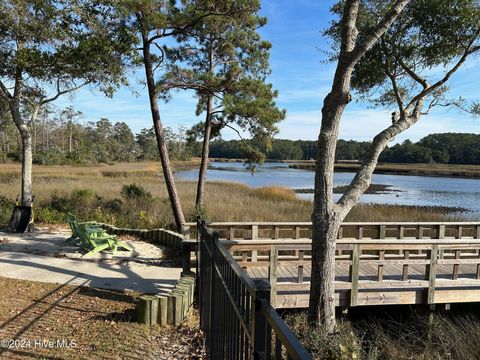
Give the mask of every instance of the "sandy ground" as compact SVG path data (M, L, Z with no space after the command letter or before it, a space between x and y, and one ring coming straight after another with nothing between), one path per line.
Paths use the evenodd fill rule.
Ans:
M120 239L135 250L131 251L104 252L84 258L76 245L65 241L71 233L65 230L59 229L53 230L41 227L37 232L21 234L13 234L0 232L0 276L19 279L64 284L79 285L118 290L131 290L149 293L156 293L168 291L180 276L181 269L174 266L172 261L164 258L163 248L141 241Z

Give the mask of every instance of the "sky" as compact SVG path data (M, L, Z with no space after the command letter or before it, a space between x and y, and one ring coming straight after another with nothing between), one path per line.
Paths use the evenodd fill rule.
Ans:
M286 118L280 123L277 138L315 140L318 136L320 127L322 103L331 86L335 64L325 62L325 53L329 48L329 43L322 35L322 29L326 28L332 19L329 9L334 1L288 0L263 0L261 14L267 17L268 23L259 33L272 44L270 59L272 72L268 80L280 92L276 104L281 108L286 109ZM71 96L58 100L56 105L62 107L73 105L75 109L84 112L83 121L96 121L104 116L114 122L126 122L136 134L143 128L148 128L152 126L146 87L140 83L144 75L140 69L130 76L131 86L118 91L111 100L98 93L85 88ZM353 101L347 107L341 123L340 138L349 140L368 141L390 123L390 109L374 109L369 104ZM397 138L395 142L400 142L406 139L417 141L428 134L443 132L463 132L480 133L480 119L474 119L455 110L440 108L423 117L420 121ZM177 130L181 126L189 127L201 120L195 117L196 100L191 92L183 91L175 93L170 103L159 103L163 124ZM450 85L452 97L462 96L467 99L480 98L480 58L469 61L451 80ZM232 139L238 136L231 131L225 130L222 138Z

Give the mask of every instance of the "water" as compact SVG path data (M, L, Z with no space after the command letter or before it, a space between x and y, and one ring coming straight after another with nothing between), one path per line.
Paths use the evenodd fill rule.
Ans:
M372 184L380 184L391 185L393 190L400 190L400 192L381 194L363 194L360 201L364 203L411 205L430 206L443 206L465 208L472 212L463 215L473 218L480 218L480 180L475 179L450 178L415 176L374 174ZM254 175L245 169L242 163L214 163L210 165L207 175L208 181L228 181L246 184L252 187L279 186L290 188L314 188L314 171L309 171L289 168L287 163L266 163L258 168ZM354 173L334 173L334 180L335 186L346 185L352 180ZM198 169L178 171L175 176L182 180L197 180ZM313 199L313 194L299 194L300 198ZM339 198L341 194L335 194L335 201Z

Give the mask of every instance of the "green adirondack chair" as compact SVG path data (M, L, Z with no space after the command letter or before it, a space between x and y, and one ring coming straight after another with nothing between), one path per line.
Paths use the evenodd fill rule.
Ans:
M107 234L104 232L102 233L97 231L98 228L86 228L80 225L78 226L80 237L81 245L87 252L82 256L86 257L91 255L102 251L108 249L115 253L119 249L124 249L128 251L133 251L133 249L129 246L123 242L117 240L115 236Z
M90 228L95 228L99 230L97 231L103 233L105 232L102 228L94 226L95 222L77 222L76 216L70 213L67 213L67 222L72 232L72 236L65 241L68 242L72 241L76 243L79 241L81 233L79 227L80 226L87 226Z
M72 238L77 239L79 245L88 252L82 256L87 256L109 249L113 252L120 248L130 251L134 251L131 247L115 238L117 236L108 234L101 227L95 226L90 226L87 224L94 224L91 222L81 223L77 223L74 215L68 214L67 221L72 231Z

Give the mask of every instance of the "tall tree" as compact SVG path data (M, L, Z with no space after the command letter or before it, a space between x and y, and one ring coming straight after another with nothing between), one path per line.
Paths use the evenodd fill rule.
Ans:
M166 58L165 54L168 50L168 46L176 36L188 37L196 26L210 16L222 16L210 7L207 1L183 0L178 2L167 0L151 1L147 0L139 1L134 1L125 1L122 6L129 23L129 27L136 33L140 40L140 53L138 61L143 65L149 97L151 113L165 181L176 225L178 231L184 232L185 218L176 187L171 166L158 102L160 94L155 77L165 64Z
M335 332L335 295L334 291L335 269L335 245L339 227L346 214L342 206L333 202L333 177L336 145L338 138L340 123L344 109L351 100L351 82L352 74L356 65L365 54L380 38L390 26L410 0L398 0L388 3L381 19L374 24L370 31L360 34L357 28L357 23L361 0L346 0L342 3L343 11L340 23L340 42L336 69L331 90L325 98L323 103L321 128L317 144L317 152L315 174L314 208L312 215L313 230L312 235L312 273L309 308L312 320L321 325L329 332Z
M130 40L117 19L111 17L111 7L106 1L100 6L96 0L47 0L43 1L25 0L7 0L0 3L0 57L2 64L0 71L0 97L7 102L12 118L20 133L22 142L22 181L21 198L22 205L29 206L32 201L32 133L29 124L35 123L38 115L42 107L57 100L62 95L74 91L87 84L97 85L109 95L117 85L125 81L123 77L124 53L130 49Z
M266 143L277 132L276 123L284 118L284 111L279 110L274 101L277 95L270 85L264 82L269 72L269 55L270 43L262 39L257 30L266 24L266 18L259 16L260 1L242 0L208 0L203 5L220 15L206 17L191 30L186 38L183 33L177 36L178 40L182 41L181 45L166 52L173 60L159 84L162 91L166 93L173 89L182 89L195 90L198 98L197 116L205 112L205 121L194 128L203 132L203 142L200 168L197 187L196 206L200 208L203 202L205 183L209 154L209 145L212 135L218 135L222 128L228 127L240 134L239 128L250 132L253 138ZM250 154L258 156L252 146L246 143Z
M69 106L63 110L60 115L62 119L65 119L67 135L68 135L68 152L71 153L73 152L74 144L74 135L76 122L83 117L83 113L81 111L77 111L71 106Z
M316 266L320 268L320 276L331 273L334 268L333 257L335 249L335 242L340 224L371 183L372 175L381 153L390 141L417 122L435 106L442 103L446 98L446 85L451 77L465 62L468 57L480 50L480 25L477 20L480 14L480 4L475 0L417 0L407 5L401 14L397 15L397 21L381 34L381 39L369 46L364 55L352 70L349 84L361 94L372 95L372 90L375 86L378 95L369 97L373 103L380 106L394 106L398 109L392 115L392 119L386 119L387 127L375 136L356 175L339 201L333 205L331 194L321 187L326 183L318 179L327 176L322 165L328 159L320 153L317 159L314 225L315 240L319 242L320 254L315 254ZM369 33L378 21L378 14L382 12L379 3L374 1L364 3L356 11L356 26L360 33ZM333 297L333 279L330 275L331 285L319 284L317 280L311 291L311 310L316 320L321 320L321 310L327 307L326 302ZM345 36L344 24L332 28L332 34L343 43ZM328 312L322 313L327 316L324 322L330 331L334 327L334 313ZM325 115L323 111L322 128L318 144L323 144L322 138L329 134L322 131ZM318 202L327 201L328 209L323 208ZM350 11L348 2L343 10L345 15ZM326 231L326 236L316 234L319 230ZM319 293L322 304L316 303L316 297ZM362 44L362 35L357 40ZM339 57L339 63L342 56L342 48ZM321 214L326 215L325 219L320 218ZM326 178L331 180L331 174ZM326 244L323 249L321 243Z

